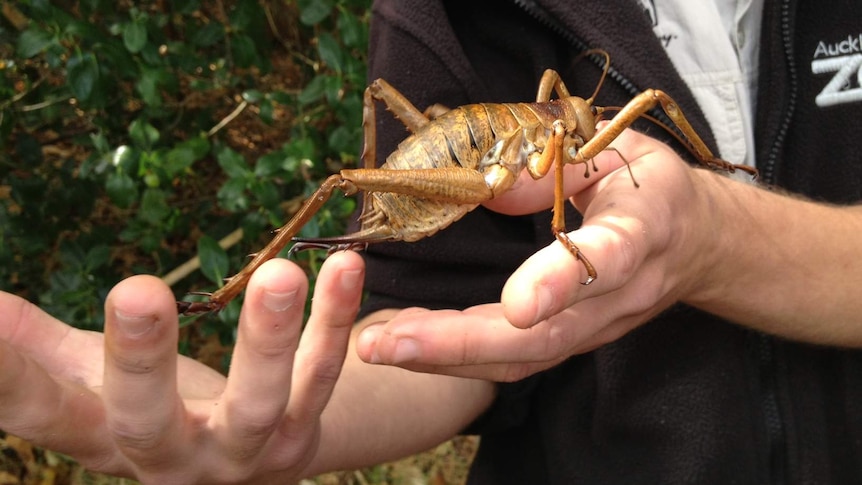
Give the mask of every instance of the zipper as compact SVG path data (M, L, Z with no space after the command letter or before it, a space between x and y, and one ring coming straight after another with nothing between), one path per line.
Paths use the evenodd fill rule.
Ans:
M761 403L768 444L770 478L771 483L780 484L787 483L786 473L788 464L786 427L781 416L778 397L780 366L776 352L776 348L779 344L774 338L764 334L759 334L757 350L760 372L762 399ZM766 186L774 185L777 181L776 170L779 163L778 157L787 136L797 102L797 72L794 58L792 30L791 0L782 0L779 15L781 34L787 68L789 92L783 117L779 129L766 158L760 170Z
M766 160L761 170L762 175L767 185L775 184L775 169L778 163L778 154L786 138L797 102L797 72L794 59L791 18L791 0L784 0L781 5L780 18L782 39L784 46L784 52L788 68L789 95L787 101L787 107L777 135L773 143Z
M775 355L776 343L772 337L764 334L758 334L756 350L759 364L761 399L760 403L766 433L769 474L768 481L773 484L780 485L786 483L786 471L787 461L785 428L779 407L778 392L778 363Z
M786 432L779 407L778 390L778 364L775 354L776 341L771 337L761 334L758 338L756 352L758 360L762 395L760 405L763 415L766 432L769 474L768 480L772 483L781 485L786 483L787 454L786 449ZM767 158L760 170L766 184L774 184L779 152L786 138L796 105L796 70L793 57L793 50L790 0L783 0L780 13L781 28L784 51L788 65L790 93L785 114ZM579 50L586 50L590 47L533 0L514 0L516 5L534 18L548 27ZM634 97L641 92L637 85L611 65L608 70L608 77L620 85L630 96ZM648 113L669 129L681 134L676 126L666 115L663 110L657 108ZM602 56L589 56L589 60L600 68L604 68Z
M584 41L575 35L561 23L533 0L515 0L515 4L535 19L547 26L556 34L568 41L574 47L579 50L584 51L590 48ZM612 79L620 85L629 94L633 97L641 92L638 87L625 76L611 65L608 70L608 77ZM587 58L601 70L604 66L604 57L597 55L590 55Z

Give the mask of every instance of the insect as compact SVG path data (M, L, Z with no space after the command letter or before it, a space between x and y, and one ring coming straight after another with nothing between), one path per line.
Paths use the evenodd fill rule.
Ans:
M350 247L385 241L414 241L433 235L485 202L507 191L525 168L535 180L545 176L554 168L555 198L551 228L554 235L585 268L587 275L583 284L590 284L597 276L596 269L566 233L564 214L563 171L564 164L585 164L585 176L589 175L589 162L640 116L659 105L685 136L682 141L701 163L709 167L732 172L739 169L755 174L754 169L729 163L715 157L690 125L669 95L659 90L647 89L624 106L601 132L597 133L596 126L606 108L594 106L593 102L608 71L610 55L600 50L588 50L581 55L599 54L605 58L603 73L593 95L586 99L571 95L556 71L546 70L540 81L535 102L499 104L488 103L467 105L446 111L433 107L423 113L387 82L379 78L366 88L363 100L364 149L361 157L366 168L342 170L326 179L289 222L280 228L271 242L221 288L208 296L208 302L177 302L179 313L188 315L220 310L243 290L254 271L267 260L276 256L314 215L337 189L349 196L364 191L360 230L352 234L307 242L314 244ZM376 168L375 101L382 102L411 132L380 168Z

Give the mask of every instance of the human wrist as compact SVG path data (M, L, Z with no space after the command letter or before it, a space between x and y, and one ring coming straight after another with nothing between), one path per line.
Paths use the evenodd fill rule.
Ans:
M733 220L734 209L728 205L737 206L739 202L732 199L737 191L733 181L722 175L706 169L695 168L691 170L691 178L695 196L690 212L690 225L685 229L689 237L683 238L686 247L680 249L687 257L680 285L680 300L701 307L723 292L728 282L726 275L729 261L733 260L731 253L734 247L733 242L737 238L736 231L740 227Z

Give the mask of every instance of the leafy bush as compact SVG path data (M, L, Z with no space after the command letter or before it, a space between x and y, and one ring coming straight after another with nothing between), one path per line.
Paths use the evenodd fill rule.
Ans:
M326 174L355 163L361 141L361 92L364 87L369 0L249 0L142 2L26 0L5 5L0 33L0 289L21 294L67 322L86 328L101 328L105 293L123 277L137 273L164 274L198 254L202 270L174 285L178 297L191 290L211 290L245 263L245 255L266 243L272 227L281 225ZM355 203L336 196L303 235L310 236L340 234ZM233 304L217 316L204 319L198 336L218 335L224 345L232 342L239 304ZM239 243L225 251L215 242L231 234Z

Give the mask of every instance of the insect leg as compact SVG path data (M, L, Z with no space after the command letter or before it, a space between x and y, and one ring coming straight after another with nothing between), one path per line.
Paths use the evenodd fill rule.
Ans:
M429 123L429 116L437 116L439 108L430 107L427 115L418 110L407 98L383 79L377 79L368 86L364 92L363 101L363 148L360 158L365 169L372 169L377 166L376 145L376 111L373 100L379 100L413 133ZM363 211L369 207L367 191L363 196Z
M678 138L701 164L710 168L716 168L732 172L737 169L756 175L756 170L750 167L735 165L715 157L687 120L674 100L663 91L647 89L628 102L607 125L581 148L573 159L571 163L584 163L606 149L613 140L617 138L624 129L628 127L639 117L643 116L655 106L660 105L665 112L682 132L685 138Z
M330 197L334 189L339 189L347 193L355 193L355 187L340 175L336 174L326 179L312 196L308 198L299 210L290 221L276 231L276 235L265 248L253 255L253 259L234 276L227 279L225 285L210 295L209 301L203 302L177 302L178 314L189 315L221 310L232 300L241 293L246 286L252 274L265 262L275 257L291 240L299 231L319 210Z
M566 133L565 123L561 120L556 120L553 125L554 131L551 141L545 149L542 158L552 159L555 170L554 174L555 180L555 192L552 225L551 229L557 240L577 259L581 262L587 273L587 277L581 284L587 285L593 282L597 277L597 273L594 267L568 235L566 231L565 214L565 204L567 199L564 190L564 177L563 146Z

